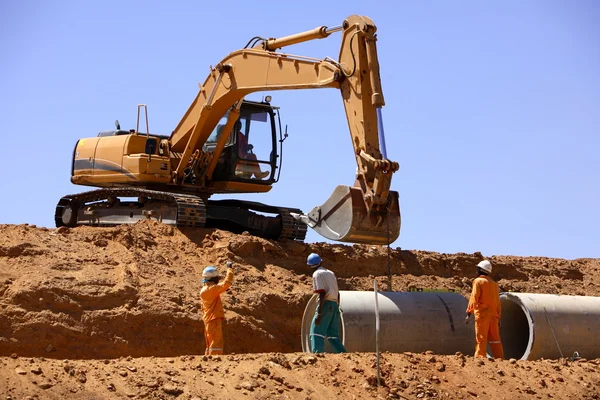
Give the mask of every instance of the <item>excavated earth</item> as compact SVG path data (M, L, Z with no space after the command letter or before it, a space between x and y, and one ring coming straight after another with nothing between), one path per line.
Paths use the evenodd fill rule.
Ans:
M374 278L386 289L389 264L394 292L412 289L452 289L468 297L476 265L484 256L479 253L440 254L431 252L391 249L381 246L356 245L306 244L289 241L279 242L217 230L201 229L179 229L152 222L141 222L135 225L110 228L89 227L49 229L26 225L0 225L0 399L232 399L236 398L267 399L439 398L444 399L600 399L600 360L570 359L530 361L475 360L471 355L440 355L425 353L382 354L381 363L381 386L377 385L375 355L370 353L312 355L301 353L300 331L304 308L311 295L311 278L304 262L309 252L318 252L338 277L341 290L372 290ZM600 259L563 260L546 258L484 255L492 260L501 291L600 296ZM236 279L231 289L223 297L227 321L224 328L226 356L204 357L203 325L199 313L200 273L206 265L223 266L228 259L235 263Z

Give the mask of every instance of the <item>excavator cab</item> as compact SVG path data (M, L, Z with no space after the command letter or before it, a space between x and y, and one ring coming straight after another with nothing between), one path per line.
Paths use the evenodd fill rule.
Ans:
M270 185L276 182L275 172L280 168L277 147L279 133L277 128L279 117L276 113L277 108L266 102L256 102L244 101L240 109L240 116L235 122L232 130L225 132L225 127L229 117L229 113L223 116L205 144L204 150L214 150L224 134L228 136L213 175L213 181L218 181L254 183L266 185Z

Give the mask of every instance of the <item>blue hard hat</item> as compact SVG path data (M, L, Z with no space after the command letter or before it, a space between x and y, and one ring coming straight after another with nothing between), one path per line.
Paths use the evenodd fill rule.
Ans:
M322 261L321 257L317 254L316 253L312 253L308 256L307 261L307 263L308 265L313 267L319 265Z

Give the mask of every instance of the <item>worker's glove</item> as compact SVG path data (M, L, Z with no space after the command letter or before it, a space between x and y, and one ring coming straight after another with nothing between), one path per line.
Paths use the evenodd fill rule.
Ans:
M226 263L226 267L228 268L232 268L233 264L231 261L229 261Z
M465 319L465 323L468 324L469 324L470 320L470 317L472 316L468 315L467 315Z

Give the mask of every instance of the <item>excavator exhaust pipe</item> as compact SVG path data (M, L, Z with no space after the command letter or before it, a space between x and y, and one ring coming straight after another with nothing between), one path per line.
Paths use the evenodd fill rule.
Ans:
M319 234L329 239L342 242L382 245L392 244L399 236L401 221L399 206L399 196L397 191L390 191L387 206L382 210L368 213L361 188L339 185L327 201L321 206L316 207L306 215L292 214L295 218L305 223Z

